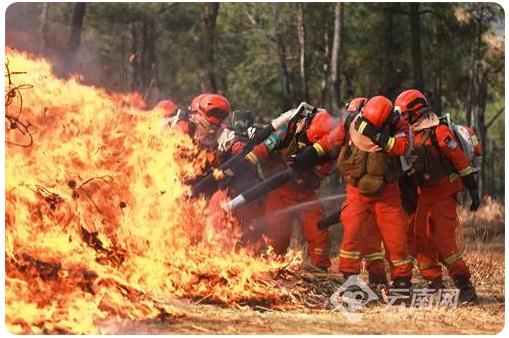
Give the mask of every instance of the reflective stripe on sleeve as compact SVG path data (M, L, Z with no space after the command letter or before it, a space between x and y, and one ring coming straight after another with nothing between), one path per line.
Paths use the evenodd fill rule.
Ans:
M473 171L473 169L470 165L468 166L462 170L458 171L458 174L462 177L466 176L472 173Z
M247 160L254 165L257 165L258 163L258 157L252 152L251 152L247 154L246 157Z
M325 152L320 144L316 143L314 143L313 146L317 152L320 157L324 155L325 153Z

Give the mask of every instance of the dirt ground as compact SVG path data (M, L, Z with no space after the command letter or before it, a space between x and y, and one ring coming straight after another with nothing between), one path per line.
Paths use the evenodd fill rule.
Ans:
M206 305L183 301L173 303L181 314L164 320L135 322L121 322L110 319L99 324L99 332L104 333L127 334L494 334L502 330L504 323L505 302L504 293L504 253L502 248L491 250L481 250L477 249L467 250L466 258L471 267L472 273L480 299L476 305L461 305L454 309L434 308L402 308L385 305L377 305L365 309L359 322L351 323L339 312L333 309L330 304L324 304L323 309L306 309L295 311L284 311L247 307L227 308L214 305ZM416 277L415 282L420 282Z

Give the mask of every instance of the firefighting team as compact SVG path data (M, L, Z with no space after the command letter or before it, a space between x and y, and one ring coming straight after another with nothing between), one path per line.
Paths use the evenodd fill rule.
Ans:
M192 183L192 196L205 196L211 205L218 205L224 193L235 202L228 205L240 223L243 244L251 246L260 252L270 246L276 254L284 255L290 244L293 222L298 221L307 242L308 255L314 272L327 272L331 264L328 253L329 241L328 226L341 221L343 233L337 270L346 278L360 274L363 260L368 273L369 285L373 290L392 289L410 289L413 266L418 268L427 288L436 291L443 288L443 265L459 291L459 302L473 302L478 299L467 267L456 242L456 230L459 225L456 209L457 194L465 189L471 198L470 211L476 211L480 203L476 177L475 161L481 154L481 147L475 134L470 128L452 123L449 116L441 117L434 113L425 95L420 90L408 89L399 94L393 103L385 96L361 97L350 100L338 117L331 115L327 110L304 103L278 116L269 125L257 125L252 111L233 111L227 98L218 94L204 93L194 98L187 110L180 110L172 100L160 101L157 106L164 111L164 123L191 136L197 146L214 154L209 172ZM338 212L326 216L320 203L314 203L322 179L331 173L335 166L346 185L346 198L337 206ZM296 207L292 213L280 212L304 203L305 207ZM391 283L387 279L386 263Z

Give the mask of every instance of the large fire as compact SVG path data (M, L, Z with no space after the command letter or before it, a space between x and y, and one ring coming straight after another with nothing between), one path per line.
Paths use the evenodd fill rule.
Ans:
M99 321L112 316L119 319L161 318L179 314L179 310L169 304L172 298L202 299L227 304L249 301L282 300L286 294L275 286L268 273L282 265L279 261L252 256L247 250L235 246L234 220L228 219L227 231L215 232L203 200L187 201L182 197L188 188L180 182L201 172L208 155L198 151L187 136L167 129L160 123L161 111L143 111L143 102L137 94L111 94L103 89L81 84L79 78L64 80L54 77L49 61L9 49L6 53L11 77L6 76L6 115L6 175L6 322L10 331L18 333L68 332L79 333L100 332ZM14 85L30 84L16 91Z

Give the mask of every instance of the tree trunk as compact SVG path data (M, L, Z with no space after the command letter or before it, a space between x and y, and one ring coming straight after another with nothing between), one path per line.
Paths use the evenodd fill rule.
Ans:
M41 6L40 23L38 28L38 32L40 37L40 47L41 51L45 51L47 44L48 19L48 13L49 3L45 2L41 4Z
M485 115L486 109L488 90L488 83L487 79L488 75L488 70L482 77L481 82L479 85L479 104L477 114L477 119L476 123L482 149L482 153L485 154L487 149L485 148L487 140ZM481 167L481 172L479 176L479 190L482 197L485 193L486 171L486 158L482 156Z
M274 6L274 15L276 23L276 37L277 49L280 67L282 78L283 100L284 109L289 108L292 104L290 82L289 73L286 58L286 48L285 35L280 15L277 6Z
M475 44L472 48L472 58L471 65L469 71L469 79L466 102L466 110L465 108L467 123L468 125L472 125L475 120L475 108L478 102L478 98L477 98L479 90L477 87L478 67L481 57L482 36L484 32L483 23L484 7L481 7L480 14L476 21L476 39Z
M331 105L333 114L338 114L340 110L340 103L341 99L340 90L340 67L341 45L342 28L343 14L343 3L336 3L335 7L334 26L334 31L332 48L331 53L330 80L330 91L332 103Z
M323 76L320 87L320 96L319 100L318 105L322 107L325 106L327 96L329 72L329 66L330 50L329 45L330 41L329 36L329 32L327 29L324 35L324 60L327 60L323 64L322 68L323 72Z
M199 64L201 79L201 87L202 91L211 92L217 92L214 70L215 61L214 60L214 52L215 32L216 22L219 10L219 3L215 2L203 4L201 23L202 37L199 44L200 48L200 53Z
M419 3L415 2L409 3L410 9L411 40L412 46L412 59L413 65L414 85L418 90L424 90L424 83L422 65L421 41L420 28L420 24Z
M143 21L142 35L143 39L142 41L141 64L141 75L140 73L141 81L141 89L144 91L148 91L153 83L154 79L155 57L155 23L153 18L149 16L146 16Z
M300 51L300 70L304 100L308 102L309 96L309 91L307 75L306 45L306 29L305 24L303 4L298 2L297 7L297 31L299 43Z
M140 60L139 62L140 57L138 53L138 46L137 23L135 22L130 22L131 42L129 59L129 62L131 70L131 77L130 86L131 90L140 90Z
M389 5L384 5L383 12L383 23L384 49L383 59L382 64L384 68L384 77L380 91L383 95L387 96L391 100L395 98L398 92L401 82L400 75L396 73L393 56L397 53L393 35L394 28L393 15L394 4Z
M65 62L65 67L64 72L69 72L72 68L76 52L80 46L81 40L81 35L86 8L86 3L76 3L74 7L73 16L71 26L71 31L69 39L67 44Z
M437 115L441 116L442 102L441 104L442 92L442 84L443 52L441 42L444 35L442 23L441 22L437 24L434 41L434 48L436 52L436 62L434 68L434 78L433 99L432 104L433 110Z

